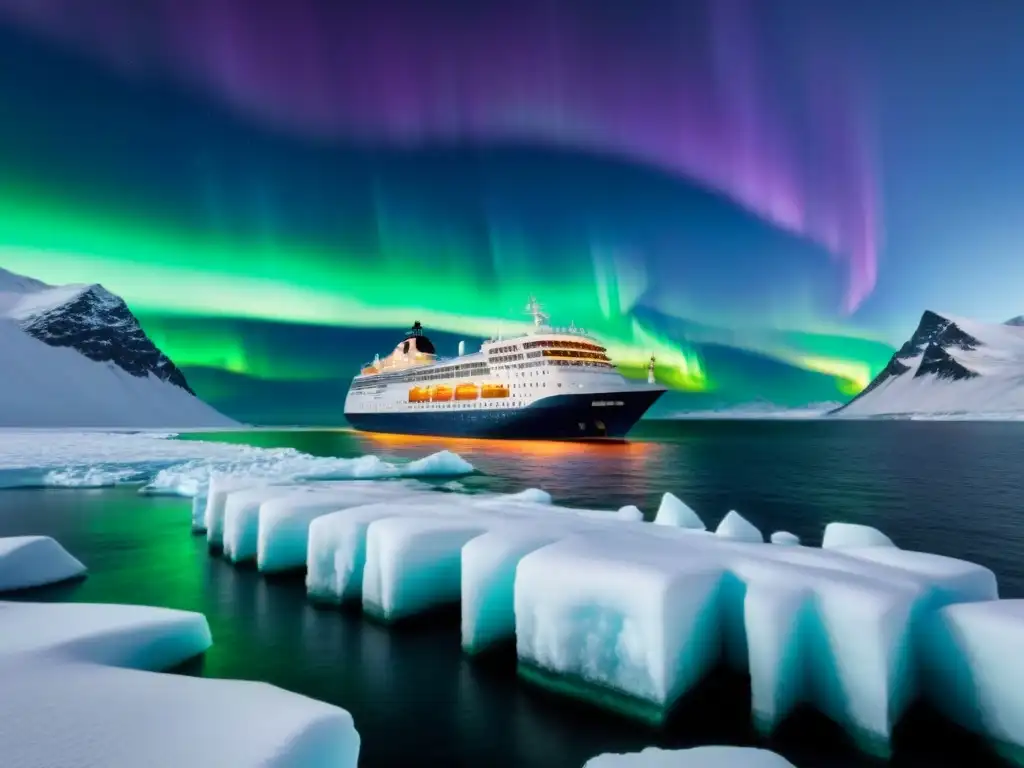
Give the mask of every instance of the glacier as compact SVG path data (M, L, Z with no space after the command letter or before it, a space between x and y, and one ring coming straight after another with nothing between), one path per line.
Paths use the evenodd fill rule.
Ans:
M0 603L0 676L4 681L4 695L0 697L0 737L5 763L23 768L51 768L56 765L103 766L107 768L134 768L142 764L156 768L177 768L183 765L279 766L283 768L314 766L356 768L361 741L347 711L262 683L201 678L157 673L206 651L213 641L205 618L197 613L131 605Z
M0 592L19 590L42 586L81 577L86 574L86 567L52 538L45 536L0 537Z
M668 750L650 747L636 753L615 754L607 753L588 760L583 768L794 768L793 764L775 753L762 749L731 747L709 746L680 750Z

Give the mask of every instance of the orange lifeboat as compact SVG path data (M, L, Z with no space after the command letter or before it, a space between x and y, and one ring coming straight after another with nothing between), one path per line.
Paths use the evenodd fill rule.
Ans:
M431 399L435 402L441 402L450 401L453 396L453 391L451 387L442 385L434 388Z
M509 396L509 388L507 385L499 384L483 384L481 394L483 398L501 398Z
M455 400L476 400L479 396L479 389L477 385L473 384L459 384L455 390Z
M429 402L431 398L431 388L427 387L414 387L409 390L409 402Z

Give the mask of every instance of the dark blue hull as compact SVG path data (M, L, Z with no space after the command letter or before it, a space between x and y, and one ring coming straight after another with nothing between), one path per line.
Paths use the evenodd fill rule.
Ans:
M513 409L475 409L394 413L360 413L346 414L346 418L355 429L371 432L439 436L508 439L550 439L623 438L665 390L650 390L551 396L525 407ZM610 402L614 405L594 405Z

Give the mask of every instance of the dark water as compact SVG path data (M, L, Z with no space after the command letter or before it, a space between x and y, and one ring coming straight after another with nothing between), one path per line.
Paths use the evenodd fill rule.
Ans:
M665 729L657 732L534 690L516 680L514 652L471 663L460 654L457 614L402 629L386 629L352 614L314 608L306 602L302 579L267 579L206 554L205 539L190 537L187 501L140 497L128 489L95 491L0 491L0 535L52 534L91 568L85 582L26 593L25 598L150 604L205 612L216 641L202 663L202 675L264 680L350 709L363 738L363 767L411 765L575 768L600 751L632 751L647 745L678 747L717 743L765 746L779 751L802 768L879 765L850 748L841 731L811 713L792 719L771 741L759 741L750 730L746 681L719 674L687 698ZM314 454L416 457L448 447L474 463L482 473L460 481L466 486L503 491L540 486L565 503L605 507L634 503L652 513L662 492L670 490L684 498L712 525L734 507L765 531L787 529L816 544L826 521L842 520L879 526L904 548L922 549L979 561L997 571L1004 597L1024 597L1024 527L1021 523L1024 424L753 422L646 423L630 444L578 445L377 437L344 432L263 432L213 437L265 446L291 446ZM896 731L894 767L1000 766L981 743L916 707Z

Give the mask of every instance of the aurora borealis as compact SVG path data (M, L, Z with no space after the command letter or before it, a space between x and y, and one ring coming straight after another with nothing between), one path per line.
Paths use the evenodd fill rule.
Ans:
M843 399L866 385L924 306L896 307L884 274L908 275L914 266L885 249L906 242L905 207L883 223L886 183L901 194L881 146L892 80L878 78L879 26L866 10L842 13L811 0L669 0L644 6L628 0L431 1L250 3L245 0L0 0L0 266L51 282L100 282L126 299L157 344L182 366L198 392L229 412L251 392L321 398L327 415L358 364L389 347L397 330L418 319L451 345L521 328L525 298L534 293L560 324L576 323L602 336L619 362L638 371L652 353L659 359L659 375L680 391L672 410L765 400L787 405Z

